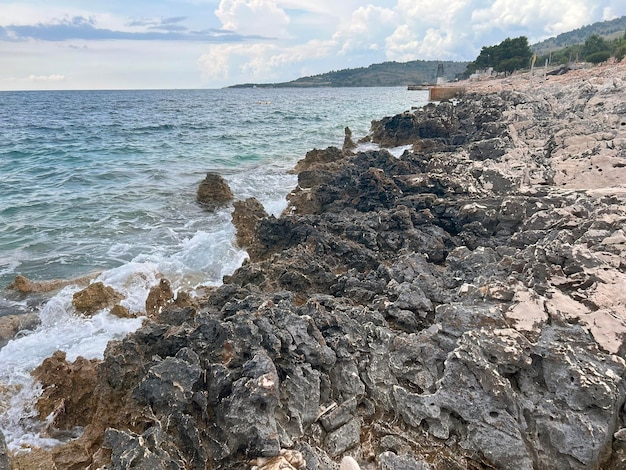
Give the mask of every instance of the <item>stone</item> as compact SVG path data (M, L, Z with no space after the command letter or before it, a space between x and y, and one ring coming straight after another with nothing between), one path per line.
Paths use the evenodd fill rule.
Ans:
M350 127L346 127L344 131L345 135L342 150L345 153L351 153L356 147L356 145L352 137L352 131L348 128Z
M12 283L7 286L7 289L16 291L22 294L44 293L57 291L66 286L71 285L86 285L95 276L87 276L76 279L69 280L57 279L45 281L33 281L28 279L22 275L17 275Z
M40 317L35 313L26 313L28 314L12 315L8 315L0 317L0 346L4 344L13 338L14 338L17 333L24 330L31 330L37 327L40 323Z
M256 198L249 198L244 201L236 201L234 204L234 210L232 214L232 222L237 231L236 236L237 244L242 248L246 248L250 246L254 243L256 230L261 219L269 217L263 206Z
M8 450L5 439L4 435L0 429L0 470L10 470L10 462Z
M336 456L340 455L349 449L357 445L360 441L360 433L361 425L358 419L354 419L328 434L325 441L325 444L331 456Z
M149 292L145 302L146 314L150 317L154 317L160 314L161 311L174 300L174 294L172 290L170 282L166 279L162 278L157 285L152 287Z
M399 456L392 452L388 451L379 455L377 459L380 470L433 470L432 466L426 462L416 460L409 456Z
M102 282L94 282L84 289L73 294L73 298L72 303L75 309L80 313L88 315L92 315L102 309L112 307L124 298L123 296L115 291L112 287L104 285Z
M207 173L206 177L200 184L197 190L196 197L197 202L208 209L212 210L218 207L226 204L230 202L234 199L234 196L226 181L219 174L213 173Z
M44 360L41 365L33 370L32 375L42 386L43 391L35 406L40 419L47 422L48 432L52 435L61 431L70 431L79 426L85 426L91 422L96 408L97 398L94 393L97 382L96 368L100 360L88 360L80 356L72 363L67 362L65 351L56 351L52 356Z

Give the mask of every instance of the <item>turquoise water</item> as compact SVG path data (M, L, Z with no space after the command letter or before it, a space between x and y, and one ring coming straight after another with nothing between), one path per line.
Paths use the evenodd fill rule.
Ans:
M33 92L0 92L0 291L19 273L36 280L68 278L119 266L141 257L160 260L183 255L193 237L226 230L229 214L208 214L194 203L195 190L207 171L217 171L227 179L237 198L258 197L272 213L284 208L284 195L294 187L295 177L287 172L310 149L342 144L345 126L349 126L357 138L366 135L371 120L403 111L423 102L424 94L399 88L349 89L285 89ZM189 271L214 282L223 275L219 261L201 253L201 242L196 253L170 267L180 273ZM227 256L226 251L217 249L213 256Z

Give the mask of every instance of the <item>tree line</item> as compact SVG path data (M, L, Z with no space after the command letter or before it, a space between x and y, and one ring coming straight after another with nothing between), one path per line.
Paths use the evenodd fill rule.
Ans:
M490 68L499 73L510 74L516 70L529 68L534 58L539 66L547 62L551 64L562 64L580 60L597 64L605 61L614 56L620 62L626 55L626 33L621 37L611 40L596 34L591 35L585 39L584 43L572 45L549 53L539 57L535 57L530 47L527 37L507 38L499 44L492 46L484 46L476 59L468 64L463 76L467 78L473 73Z
M584 61L597 64L605 61L614 56L617 61L621 61L626 55L626 32L624 35L613 40L607 39L597 34L593 34L585 39L584 43L576 44L543 55L538 58L538 63L543 64L547 59L550 64L564 64L574 61Z

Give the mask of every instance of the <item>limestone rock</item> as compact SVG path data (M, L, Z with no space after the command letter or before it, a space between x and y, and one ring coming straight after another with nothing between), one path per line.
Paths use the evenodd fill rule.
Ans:
M123 296L115 291L112 287L106 286L101 282L96 282L91 284L86 288L74 294L73 297L72 303L77 311L84 314L91 315L102 309L114 306L118 302L123 299Z
M228 203L234 199L234 196L230 188L221 175L214 173L207 173L206 177L200 184L197 191L196 198L197 202L209 209L213 209L220 206Z
M248 233L250 259L194 305L178 306L168 294L158 313L122 340L110 343L98 371L95 412L81 437L55 451L55 463L61 468L85 468L90 464L115 468L160 466L233 470L248 464L297 468L284 451L299 453L310 469L333 470L339 461L391 469L546 468L623 468L624 436L626 305L623 225L626 221L626 191L612 175L603 187L598 175L608 172L608 163L624 157L621 123L625 114L623 85L599 67L593 80L551 84L553 77L533 87L465 94L458 103L435 104L374 123L371 138L385 145L414 144L398 158L383 149L350 155L338 149L314 150L298 165L300 186L289 196L289 207L281 217L255 217Z
M95 360L89 360L79 357L72 363L66 362L66 353L57 350L52 356L48 358L32 372L33 377L41 383L43 391L36 404L36 408L41 419L49 422L50 432L69 431L78 426L84 426L90 423L96 407L96 399L94 392L97 381L96 367L99 361Z
M20 331L33 329L40 324L40 317L35 313L27 313L29 314L12 315L8 315L0 317L0 346L1 346L11 339Z
M166 279L162 278L157 286L152 287L149 292L145 303L146 313L150 318L158 315L162 309L173 301L174 297L170 282Z
M232 222L237 231L236 234L237 244L242 248L246 248L250 246L254 243L256 231L260 220L269 216L262 205L256 198L250 198L243 201L236 201L234 204L234 210L232 214Z
M0 429L0 470L10 470L10 461L5 439L4 435Z
M56 291L66 286L75 284L80 285L86 285L94 276L86 276L81 278L69 280L58 279L45 281L33 281L28 279L22 275L17 275L12 283L7 286L7 289L16 291L22 294L44 293Z
M342 147L342 151L346 154L350 154L356 147L356 145L352 137L352 131L348 128L350 127L346 127L344 132L345 132L344 142Z

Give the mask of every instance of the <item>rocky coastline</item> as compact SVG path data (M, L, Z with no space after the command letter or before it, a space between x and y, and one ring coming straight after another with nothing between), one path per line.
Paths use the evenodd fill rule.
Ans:
M456 103L443 102L373 122L369 140L383 147L409 146L399 158L384 149L357 152L347 131L345 147L310 151L297 166L298 186L288 197L289 205L281 217L268 216L257 200L235 201L233 216L238 243L249 251L249 260L203 298L175 297L165 280L151 292L148 319L138 331L108 345L103 361L67 361L60 351L34 371L44 390L37 409L54 436L82 427L82 436L54 449L13 455L11 464L0 440L0 468L119 469L354 469L357 462L361 469L618 469L626 467L626 228L626 63L575 71L559 77L521 76L467 85L467 94Z

